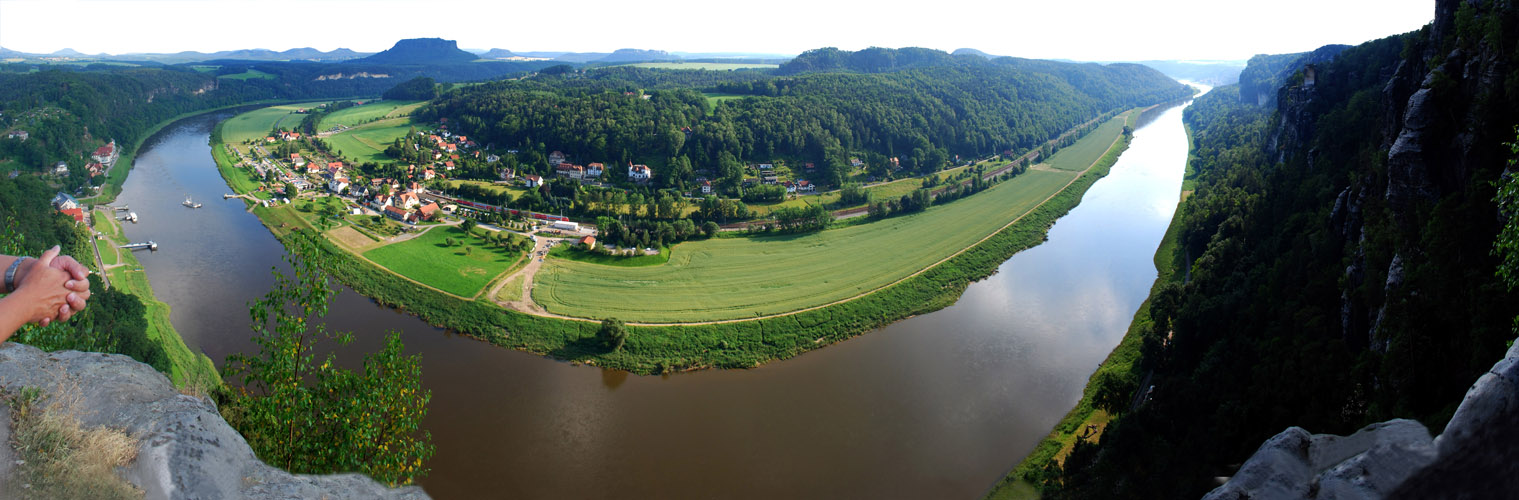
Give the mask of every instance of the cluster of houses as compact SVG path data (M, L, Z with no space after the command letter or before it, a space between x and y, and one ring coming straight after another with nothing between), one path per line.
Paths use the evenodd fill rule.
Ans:
M556 176L583 181L599 180L606 169L604 164L597 162L582 166L567 162L565 154L560 151L553 151L548 156L548 161ZM652 169L646 165L628 163L627 180L638 183L647 183L653 176ZM542 179L535 176L527 176L528 187L535 187L542 184Z
M424 203L420 197L423 189L419 183L411 182L406 190L400 191L398 195L390 195L385 191L378 189L391 182L387 179L375 179L370 182L376 189L376 194L367 199L370 207L392 219L402 222L411 223L434 220L438 215L440 208L436 202L430 202ZM399 183L392 183L392 189L399 189Z
M86 165L91 177L104 175L106 171L113 167L119 158L119 149L112 139L107 145L97 148L90 158L94 161Z
M7 133L7 139L16 139L22 141L26 141L29 137L29 132L22 130L15 130Z
M85 218L83 206L73 197L63 192L59 192L52 201L53 206L61 213L69 216L74 219L76 223L83 223Z
M756 173L756 178L744 180L746 185L760 184L769 185L779 185L784 187L787 193L801 193L806 194L816 192L816 185L804 179L781 181L772 163L761 163L750 168ZM812 163L806 163L804 169L809 172L814 171L816 166Z
M272 143L280 141L291 142L299 140L301 136L300 132L285 131L281 131L275 136L269 136L265 138L266 143Z

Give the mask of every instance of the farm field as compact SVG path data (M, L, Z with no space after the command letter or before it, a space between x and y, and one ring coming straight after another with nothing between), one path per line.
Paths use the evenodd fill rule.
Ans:
M352 107L327 114L318 124L317 131L330 130L333 126L340 125L351 127L369 121L384 118L394 118L408 114L422 105L424 101L383 101Z
M812 234L749 238L724 238L685 243L675 246L668 264L645 267L614 267L557 259L549 259L537 275L533 299L552 313L591 318L610 317L639 322L687 322L742 318L793 311L854 296L899 280L971 245L1041 203L1075 177L1074 172L1032 171L977 195L918 214Z
M395 139L403 137L410 132L411 123L409 118L392 118L369 123L346 131L328 136L325 139L334 153L340 152L345 161L360 164L369 162L384 163L394 161L383 152Z
M1052 168L1069 171L1082 171L1105 152L1114 139L1121 133L1129 116L1135 116L1139 114L1131 112L1111 119L1101 125L1095 130L1080 139L1075 143L1063 149L1051 157L1047 163Z
M1116 117L1050 158L1050 165L1080 165L1079 169L1031 170L976 195L911 215L811 234L748 238L722 238L678 244L665 265L642 267L616 267L550 258L536 276L533 299L551 313L590 318L614 317L634 322L693 322L743 318L794 311L852 297L899 280L964 249L1039 205L1103 156L1120 133L1128 114Z
M241 145L244 141L263 140L276 125L289 129L297 126L305 115L294 112L299 109L307 109L320 105L323 101L274 106L243 113L225 121L222 126L222 139L225 144Z
M465 235L464 231L456 227L437 227L415 238L364 252L363 256L397 273L447 292L464 297L472 297L497 276L508 269L521 254L484 244L478 237ZM447 237L465 244L451 247L446 246ZM474 248L467 255L465 248Z
M455 181L448 181L449 185L455 187L462 185L470 185L480 187L498 195L505 192L511 199L515 200L527 192L527 188L514 185L497 184L492 182L478 181Z
M773 69L778 68L779 64L749 63L728 63L706 62L645 62L623 65L634 67L660 69L695 70L707 70L724 71L740 69Z
M228 79L245 80L257 78L266 79L274 79L275 75L254 69L249 69L242 73L223 75L218 76L218 78Z

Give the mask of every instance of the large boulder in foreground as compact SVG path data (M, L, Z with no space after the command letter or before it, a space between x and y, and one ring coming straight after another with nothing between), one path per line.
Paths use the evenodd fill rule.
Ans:
M18 391L26 387L40 388L49 398L62 393L76 399L77 418L84 427L104 426L122 430L140 440L136 459L125 471L124 477L146 493L146 498L199 499L250 498L260 499L326 498L331 499L427 499L419 487L391 489L361 474L301 475L281 471L258 460L244 438L223 419L210 401L180 393L163 374L124 355L64 351L48 353L27 345L8 343L0 345L0 390Z
M1257 499L1337 499L1510 498L1519 490L1519 399L1519 346L1514 347L1473 385L1440 436L1432 439L1423 424L1402 418L1369 426L1350 436L1313 435L1295 426L1267 440L1228 482L1203 497L1210 500Z

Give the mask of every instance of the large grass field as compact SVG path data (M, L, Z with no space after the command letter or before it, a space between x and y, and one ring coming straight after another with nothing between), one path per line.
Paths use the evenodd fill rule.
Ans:
M363 256L391 270L415 280L463 297L472 297L494 278L506 270L518 259L520 252L513 252L483 244L483 240L473 236L466 237L462 229L455 227L437 227L416 238L367 251ZM456 246L448 247L445 242L449 237L456 241ZM466 248L474 248L467 254Z
M295 128L305 115L294 113L299 109L310 109L322 103L312 102L274 106L260 109L241 114L225 121L222 126L223 142L230 144L240 145L247 140L260 140L268 136L269 132L277 125L289 129Z
M383 118L395 118L408 114L422 105L424 101L382 101L348 108L327 114L319 123L317 130L322 131L329 130L334 126L341 125L351 127L366 122Z
M690 322L745 318L794 311L851 297L895 282L972 245L1037 206L1101 157L1123 129L1124 117L1120 115L1050 158L1050 164L1083 166L1077 170L1032 170L973 196L916 214L816 233L753 238L723 238L677 244L667 264L647 267L616 267L551 258L537 275L532 298L552 313L591 318L613 317L636 322Z
M851 297L897 281L975 243L1046 199L1075 177L1072 172L1032 171L975 196L918 214L818 233L756 238L723 238L678 244L666 265L643 267L614 267L551 258L537 276L533 298L551 312L580 317L610 317L639 322L684 322L741 318L792 311Z
M254 69L249 69L242 73L223 75L218 76L218 78L241 80L247 80L256 78L263 79L274 79L275 75Z
M502 184L497 184L492 182L478 181L448 181L449 185L456 187L462 185L471 185L485 189L496 194L506 193L513 201L527 192L527 188L514 185Z
M1101 125L1092 133L1087 134L1075 143L1049 158L1048 165L1057 169L1071 171L1080 171L1086 169L1092 162L1086 159L1100 157L1108 148L1124 127L1128 116L1137 116L1139 113L1128 113L1109 120Z
M382 163L394 162L394 159L384 154L384 150L396 139L403 137L409 133L412 125L409 118L392 118L369 123L325 138L334 154L340 152L344 160L356 164L371 162Z
M623 65L635 67L660 69L697 70L707 70L724 71L740 69L773 69L778 68L779 64L749 63L729 63L707 62L645 62Z

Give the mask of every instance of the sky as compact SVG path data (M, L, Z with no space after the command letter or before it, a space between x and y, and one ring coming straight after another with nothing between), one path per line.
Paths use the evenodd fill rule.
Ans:
M213 51L260 48L278 50L302 47L378 52L402 38L435 37L457 40L461 48L524 51L609 52L623 47L678 52L736 52L792 55L811 48L926 47L949 51L967 46L995 55L1091 61L1172 60L1243 60L1255 54L1303 52L1330 43L1355 44L1416 29L1432 20L1435 0L995 0L876 1L772 0L745 3L720 0L657 0L637 2L599 0L0 0L0 48L44 54L68 47L86 53Z

